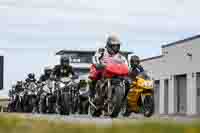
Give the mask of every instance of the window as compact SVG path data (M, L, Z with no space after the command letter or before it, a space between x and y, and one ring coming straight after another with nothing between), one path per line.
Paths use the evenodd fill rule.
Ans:
M72 57L71 59L71 63L91 63L92 61L92 57L88 56L84 56L86 57Z

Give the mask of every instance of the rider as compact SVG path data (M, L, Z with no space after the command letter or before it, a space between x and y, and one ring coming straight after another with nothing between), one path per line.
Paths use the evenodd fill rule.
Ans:
M30 89L29 86L31 83L35 83L33 84L37 85L37 81L35 77L35 74L33 73L29 73L27 78L24 80L26 81L25 84L24 83L26 89ZM37 108L37 98L36 101L33 102L33 110L31 111L36 112ZM31 88L35 90L31 90L35 92L34 93L38 91L37 89L39 88ZM27 92L24 93L27 94Z
M127 88L128 88L125 93L125 99L128 94L130 87L131 84L133 80L135 80L137 75L142 72L144 72L144 70L140 63L140 59L139 56L135 55L134 55L130 57L130 63L129 78L131 80L127 80L130 82L127 82ZM126 108L126 110L123 115L126 116L128 116L131 112L130 113L129 108Z
M49 79L52 71L53 70L49 67L45 67L44 72L43 76L42 74L41 77L39 79L40 82L43 82Z
M131 79L134 80L139 73L144 72L144 70L140 63L140 59L139 56L135 55L133 55L132 57L131 55L130 62L130 68L131 66L129 74Z
M38 83L39 83L40 87L40 88L37 95L37 103L39 103L40 99L44 97L42 97L43 89L43 84L44 86L43 82L48 81L46 80L50 79L50 77L52 70L50 67L45 67L44 70L44 74L40 76Z
M15 90L15 92L18 92L16 93L23 91L24 90L23 83L22 81L17 81L16 85L14 86L13 86Z
M35 82L36 82L35 74L33 73L29 73L27 78L25 79L26 83Z
M74 77L75 73L72 67L69 63L69 57L65 56L61 56L60 63L60 64L55 66L52 71L51 77L56 77L54 78L59 79L63 77L69 77L71 73L72 77L73 75Z
M75 73L72 67L69 63L69 57L65 56L61 56L60 63L60 64L55 66L52 71L50 78L52 79L59 80L62 78L72 76L70 75L75 76ZM58 93L55 95L57 95L57 99L56 101L59 107L60 107L61 99L59 90Z
M101 71L108 62L112 61L112 59L116 59L121 61L128 65L128 63L125 57L121 54L120 53L121 42L119 38L116 34L110 34L107 39L105 48L99 48L93 57L93 64L91 68L89 78L91 79L90 90L91 93L90 94L93 98L96 92L95 87L98 79L99 80L101 77Z

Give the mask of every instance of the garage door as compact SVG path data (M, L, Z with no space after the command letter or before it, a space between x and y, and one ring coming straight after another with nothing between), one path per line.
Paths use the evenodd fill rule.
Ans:
M159 95L160 85L160 81L158 80L157 79L154 83L154 97L155 109L155 113L158 114L159 114Z
M177 80L177 113L185 114L186 112L187 106L186 108L187 103L186 105L187 100L186 102L187 98L186 94L187 80L186 75L179 75L181 76L176 76Z
M165 114L168 114L168 94L169 86L169 82L167 78L165 81L164 79L164 108Z
M197 73L197 113L200 114L200 73Z

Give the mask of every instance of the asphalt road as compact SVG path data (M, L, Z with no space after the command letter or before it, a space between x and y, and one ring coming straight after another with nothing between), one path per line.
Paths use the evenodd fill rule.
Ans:
M141 115L133 114L130 117L126 118L119 116L118 118L114 119L103 117L98 118L94 118L88 115L75 115L65 116L53 114L44 115L42 114L35 114L9 113L9 115L15 115L28 119L36 119L38 120L43 119L56 122L63 121L67 123L80 123L78 124L85 123L92 123L100 126L103 125L111 126L113 122L137 122L135 123L146 121L158 121L162 120L164 122L170 122L167 120L171 120L180 123L184 123L191 122L194 120L200 120L200 117L194 117L176 116L153 116L149 118L146 118ZM7 112L6 114L8 115Z

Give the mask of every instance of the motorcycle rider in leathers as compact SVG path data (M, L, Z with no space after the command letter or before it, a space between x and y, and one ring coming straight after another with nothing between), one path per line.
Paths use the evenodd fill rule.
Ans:
M112 61L114 59L120 60L121 61L128 65L128 63L126 59L120 52L121 41L120 41L119 37L115 34L111 34L107 39L106 45L105 48L100 48L98 49L93 57L93 65L95 65L95 68L98 72L98 70L102 70L107 63ZM97 91L98 92L100 91L95 89L95 87L98 79L99 80L101 77L101 73L93 73L91 70L90 73L89 77L91 80L90 89L90 93L91 97L94 97ZM99 100L98 95L95 99L95 102L98 109ZM110 100L109 98L107 102L111 101ZM100 89L98 88L96 88L96 89Z
M35 74L33 73L29 73L27 78L25 79L26 83L35 82L36 82Z
M140 63L140 59L139 56L135 55L134 55L132 56L131 56L130 60L130 64L131 68L129 73L129 77L130 76L133 81L139 73L144 72L144 70Z
M140 65L140 60L139 56L135 55L134 55L130 57L130 64L129 75L129 79L128 81L130 82L127 82L128 89L127 90L125 93L125 97L127 96L130 88L130 85L133 83L131 82L135 80L137 75L140 73L144 72L144 70L141 64ZM131 112L131 110L130 112L128 107L126 109L126 110L123 115L126 116L128 116ZM127 103L126 102L127 106L129 105Z
M69 57L64 55L65 56L61 56L60 63L60 64L55 66L52 71L50 78L52 79L59 80L64 77L68 77L72 75L73 76L75 76L76 75L72 67L69 63ZM56 102L57 100L57 105L60 106L61 101L60 94L61 93L57 93L57 98Z
M16 85L13 85L13 91L12 89L13 94L17 95L15 94L18 93L25 91L24 90L23 81L17 81ZM17 100L20 100L18 99L12 99L14 100L12 104L12 106L13 104L12 109L15 109L15 106L17 102Z
M38 81L39 86L40 84L40 88L38 92L37 98L37 102L39 105L39 101L42 100L43 100L44 97L42 95L43 91L43 87L45 83L43 83L50 79L50 77L52 70L50 67L45 67L44 70L44 74L40 76L39 80Z
M51 74L52 70L50 67L46 67L44 70L44 74L42 75L41 76L39 79L40 82L44 82L49 79Z
M33 83L37 85L37 81L35 77L35 74L34 73L30 73L26 76L28 76L25 80L25 88L29 89L28 88L31 83ZM33 105L34 109L33 107L33 112L36 112L37 104L37 97L36 95L36 100L34 101ZM34 90L36 92L39 90ZM38 89L36 88L35 88L33 89ZM26 93L27 95L27 92Z

